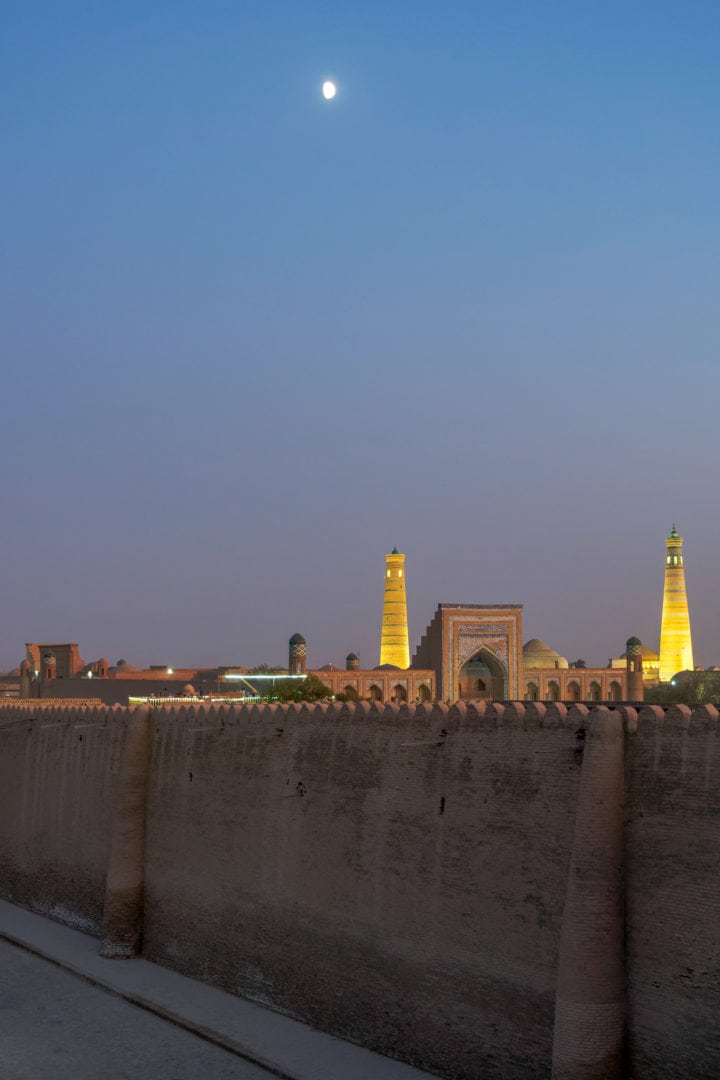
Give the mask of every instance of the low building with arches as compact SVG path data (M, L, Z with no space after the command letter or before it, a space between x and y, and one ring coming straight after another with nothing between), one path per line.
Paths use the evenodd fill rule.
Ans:
M571 667L567 659L539 639L533 638L523 646L523 700L536 701L591 702L627 700L627 671L610 665L605 668Z
M415 703L436 700L436 681L435 672L431 670L402 669L393 665L383 665L373 669L363 670L358 667L343 670L330 665L307 672L314 675L328 686L333 696L342 696L352 700L366 699L381 702Z
M624 670L605 668L570 668L565 670L549 669L538 669L525 671L522 699L531 701L592 702L627 701L627 676Z

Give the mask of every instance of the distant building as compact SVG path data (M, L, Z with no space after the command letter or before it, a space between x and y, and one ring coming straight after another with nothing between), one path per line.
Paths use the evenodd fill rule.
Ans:
M610 661L610 666L616 670L623 670L631 658L633 667L637 665L640 657L644 688L652 688L663 682L670 682L678 672L693 670L693 653L690 620L684 573L683 540L674 524L666 542L663 598L660 633L660 649L659 653L644 645L636 638L629 639L633 642L633 656L629 655L628 650Z
M443 603L439 605L413 657L413 667L430 669L436 672L438 698L448 700L482 698L504 700L519 697L522 677L522 605L488 605Z
M659 654L634 638L639 644L640 655L642 662L643 683L646 688L651 688L659 684ZM617 658L611 659L610 666L617 670L625 670L628 657L627 649Z
M538 639L530 639L523 648L523 697L527 700L578 702L618 701L627 699L627 674L625 665L620 669L610 666L603 668L571 667L567 659Z
M60 699L94 698L108 704L127 704L130 697L166 694L184 694L187 686L196 682L203 669L194 668L176 669L169 665L153 665L145 669L138 668L123 659L112 666L105 657L89 663L82 660L77 643L26 643L26 657L20 665L20 696L25 698Z
M15 698L19 697L20 691L20 669L17 668L6 675L0 677L0 698Z
M567 659L535 637L522 646L522 604L439 604L410 662L404 554L395 549L386 556L379 666L363 669L355 652L347 654L345 670L330 663L317 668L307 668L307 641L297 632L288 641L288 669L276 672L239 667L193 668L177 669L165 664L139 669L122 659L112 666L106 658L84 663L77 644L28 644L20 672L20 696L44 698L94 698L106 703L127 704L131 697L183 696L191 692L204 696L268 696L278 680L317 676L328 688L329 696L397 702L446 701L482 699L580 702L617 701L628 699L628 674L635 672L635 693L643 668L640 642L632 638L632 659L613 661L605 668L571 667ZM680 634L678 567L682 573L681 541L674 529L668 543L670 576L665 588L676 616L667 622Z
M353 669L349 670L321 668L308 672L319 678L329 689L333 696L342 695L353 700L363 699L384 702L392 701L416 703L436 699L436 680L434 671L428 670L401 669L393 665L384 665L371 669Z

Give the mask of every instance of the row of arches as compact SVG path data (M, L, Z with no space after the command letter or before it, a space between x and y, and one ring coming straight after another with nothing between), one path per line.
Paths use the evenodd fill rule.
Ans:
M561 688L559 682L551 679L547 685L545 700L550 701L557 701L564 700L578 702L585 700L592 702L599 702L603 700L618 701L622 700L622 686L617 680L613 680L609 686L606 700L603 696L601 684L596 680L592 680L589 684L586 694L583 698L581 683L575 679L568 682L564 694L561 694ZM536 701L540 700L540 688L536 682L531 681L526 684L525 693L525 700Z
M390 687L390 700L396 702L408 702L407 686L399 683ZM366 696L371 700L381 702L385 701L383 686L377 683L367 685ZM355 685L349 684L339 690L339 696L348 701L360 701L360 695ZM429 702L431 698L430 688L425 684L419 684L416 688L416 702Z

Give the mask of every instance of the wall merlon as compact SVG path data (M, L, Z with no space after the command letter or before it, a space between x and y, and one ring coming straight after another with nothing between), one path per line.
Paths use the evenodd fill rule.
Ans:
M693 734L702 733L714 734L718 726L718 719L720 716L720 711L712 704L708 703L694 706L690 720L690 730Z
M557 715L548 715L548 710L545 704L541 702L529 702L525 704L526 716L529 720L535 722L541 726L550 728L557 725Z
M485 717L489 725L498 726L504 720L505 704L498 702L490 702L485 713Z
M504 709L503 719L508 723L519 728L523 728L526 715L525 705L520 702L511 702Z
M399 705L393 702L385 702L382 714L383 721L394 721L399 718L400 710Z
M649 728L654 728L663 723L665 716L665 710L662 706L645 704L640 709L638 713L638 731L642 733Z
M566 717L566 723L571 726L576 727L582 727L587 725L589 721L590 711L589 707L581 703L574 703L568 710Z
M435 702L432 706L430 717L431 722L436 723L441 723L444 725L447 721L450 708L448 705L443 702Z
M466 702L466 717L470 720L479 720L485 713L487 706L487 702L483 699L477 700L470 700Z
M638 710L632 706L625 706L620 709L623 716L626 732L629 734L635 734L638 728Z
M674 726L685 730L689 727L692 711L690 707L684 704L674 704L667 707L665 711L665 719L667 727Z

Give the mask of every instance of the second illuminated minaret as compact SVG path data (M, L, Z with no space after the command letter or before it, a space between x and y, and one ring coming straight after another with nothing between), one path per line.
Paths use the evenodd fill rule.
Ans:
M682 547L683 542L674 525L666 543L666 559L659 656L659 677L661 682L668 682L678 672L693 669L693 660L690 621L685 582Z
M405 578L404 565L405 555L400 553L395 548L386 558L385 583L380 652L380 664L391 664L403 669L410 668L410 659Z

